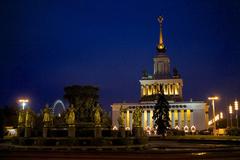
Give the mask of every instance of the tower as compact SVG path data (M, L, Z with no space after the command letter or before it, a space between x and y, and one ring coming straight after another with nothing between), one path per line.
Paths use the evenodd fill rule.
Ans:
M163 22L163 18L164 17L160 16L158 17L158 21L160 25L160 29L159 42L156 48L157 52L157 53L153 60L154 60L154 70L153 77L154 79L165 78L170 78L170 60L166 53L166 49L165 46L163 42L163 35L162 30Z
M156 47L156 52L153 58L153 74L149 75L145 70L140 81L141 93L141 97L140 102L134 103L115 103L111 105L112 109L112 124L115 129L120 126L118 122L119 117L122 113L122 109L124 109L124 126L132 130L134 126L134 121L133 114L137 108L141 107L142 111L142 121L141 125L147 133L154 131L155 120L152 119L159 92L162 85L164 94L170 105L169 117L171 121L171 128L179 129L186 132L207 129L208 127L208 106L206 102L200 101L184 101L182 91L183 85L183 81L180 76L176 68L173 68L173 72L170 71L170 58L168 57L166 48L164 43L163 34L163 17L159 16L158 20L160 27L159 41Z
M171 75L170 66L170 59L166 53L166 48L163 41L163 17L159 15L158 20L160 27L159 41L156 48L157 52L153 59L154 65L153 76L148 76L150 75L144 74L144 75L140 81L141 89L141 101L151 101L156 100L156 96L160 91L160 85L162 85L164 90L164 93L168 100L173 101L179 101L183 99L182 92L183 82L180 76L176 76L174 72L174 76Z

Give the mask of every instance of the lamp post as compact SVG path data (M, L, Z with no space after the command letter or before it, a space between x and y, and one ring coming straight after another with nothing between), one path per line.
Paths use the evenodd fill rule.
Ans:
M234 102L234 105L236 113L236 123L237 121L236 125L237 129L238 127L238 101L236 99Z
M216 135L216 127L215 114L215 103L214 105L215 100L216 100L220 99L216 96L212 97L208 97L208 100L211 100L212 102L213 118L213 134Z
M29 101L28 99L19 99L18 101L21 105L23 110L24 110L26 105Z
M233 110L232 109L232 105L230 103L229 108L230 120L230 126L232 129L232 116Z

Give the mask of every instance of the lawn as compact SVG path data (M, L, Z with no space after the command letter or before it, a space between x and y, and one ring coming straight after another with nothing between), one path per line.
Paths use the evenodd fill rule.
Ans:
M240 136L221 136L205 135L186 135L184 136L168 136L164 139L189 139L204 140L240 140Z

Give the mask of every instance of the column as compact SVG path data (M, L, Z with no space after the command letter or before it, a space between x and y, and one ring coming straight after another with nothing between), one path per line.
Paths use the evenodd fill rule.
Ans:
M160 92L160 84L157 84L157 93L159 93ZM165 90L164 93L165 93ZM164 87L164 86L163 86ZM164 88L163 89L164 89Z
M174 114L174 110L171 110L172 122L172 128L175 128L175 121Z
M143 96L147 95L147 88L144 84L143 89Z
M163 85L164 89L164 94L167 95L167 84L165 84Z
M142 113L142 126L144 129L144 110Z
M167 95L170 95L170 84L167 84Z
M147 84L145 87L146 95L149 95L149 86Z
M171 95L171 84L168 84L168 94Z
M144 130L147 126L147 110L144 110L144 128L143 126Z
M130 126L129 122L130 124L129 117L129 110L127 110L126 116L127 124L126 122L126 127L129 127Z
M187 126L187 110L184 110L184 126Z
M181 110L178 110L178 125L181 130Z
M183 97L182 96L182 87L179 83L179 96Z
M175 86L173 82L172 87L172 95L175 95Z
M208 124L209 120L208 111L206 111L205 114L205 125L207 129L209 129L209 125Z
M152 84L152 94L155 94L155 86L156 85Z
M149 85L149 95L152 95L152 85Z
M194 125L193 114L193 110L190 110L190 127Z
M159 93L158 84L155 85L156 89L156 94L158 94Z
M179 86L177 82L175 85L175 95L179 95Z
M152 118L153 116L153 110L150 110L150 127L153 128L154 128L154 119Z
M125 122L124 127L128 126L127 125L127 112L125 110L124 115L124 119L125 117L124 122Z
M132 111L129 112L130 124L130 129L132 132Z
M141 85L141 98L144 94L144 87L145 86Z

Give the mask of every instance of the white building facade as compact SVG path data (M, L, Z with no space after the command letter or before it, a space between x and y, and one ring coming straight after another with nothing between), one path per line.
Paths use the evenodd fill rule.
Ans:
M142 116L142 126L144 130L154 130L154 120L152 119L154 108L156 101L157 95L160 91L160 86L164 86L163 87L164 94L169 102L170 106L169 115L171 128L182 130L189 132L194 129L197 130L203 130L208 128L208 110L209 106L205 102L201 101L184 101L182 89L183 89L183 81L180 75L176 69L173 69L173 73L170 72L170 59L166 53L166 49L163 42L162 30L162 26L163 18L159 17L158 19L160 23L160 34L159 43L157 47L157 52L153 60L154 64L154 68L153 75L151 75L144 73L140 81L140 92L141 98L139 103L115 103L111 105L112 109L112 124L115 128L119 128L118 120L120 113L120 109L124 110L125 128L132 129L133 125L133 113L136 107L139 107L143 109Z

